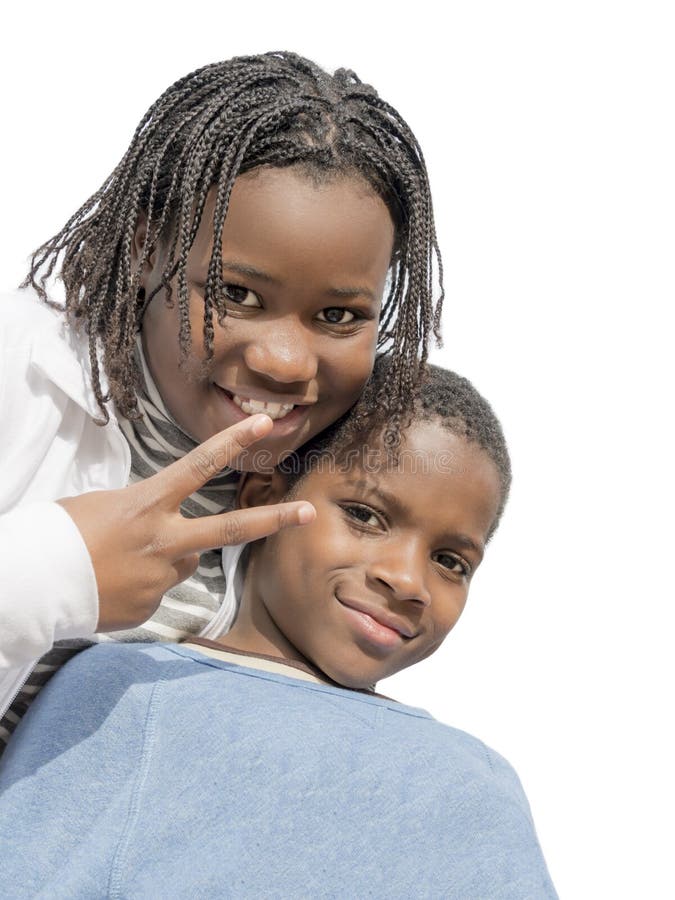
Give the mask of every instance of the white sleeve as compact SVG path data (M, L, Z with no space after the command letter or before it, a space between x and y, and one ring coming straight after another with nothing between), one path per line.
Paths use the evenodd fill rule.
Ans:
M56 640L91 636L95 630L98 618L98 593L94 569L84 541L77 527L66 511L55 502L32 502L0 516L0 669L26 665L48 651Z

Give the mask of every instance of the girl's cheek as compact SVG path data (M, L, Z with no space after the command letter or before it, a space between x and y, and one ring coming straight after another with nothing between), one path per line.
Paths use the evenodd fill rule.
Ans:
M377 346L377 328L374 322L371 328L365 329L359 334L351 338L340 340L336 340L325 354L323 360L325 368L337 382L354 385L359 383L363 386L371 374L374 364Z

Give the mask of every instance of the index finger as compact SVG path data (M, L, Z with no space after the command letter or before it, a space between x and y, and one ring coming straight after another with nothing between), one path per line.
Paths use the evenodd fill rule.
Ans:
M148 480L152 485L152 489L157 492L157 500L166 500L174 508L231 464L232 461L256 441L270 432L273 426L271 418L264 414L256 414L216 434Z
M176 536L172 550L177 558L196 552L201 553L206 550L225 546L251 542L275 533L285 528L304 525L314 520L316 513L315 509L308 501L286 501L273 505L238 509L231 512L185 520L181 523L180 536Z

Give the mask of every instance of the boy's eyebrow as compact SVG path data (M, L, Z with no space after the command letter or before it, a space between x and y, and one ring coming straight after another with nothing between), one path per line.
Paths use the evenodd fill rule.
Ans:
M482 560L484 553L484 547L478 544L471 538L467 535L460 533L453 533L453 541L464 548L474 552L480 561Z
M409 512L407 506L400 500L392 494L379 486L376 482L365 478L354 478L347 481L348 486L367 492L377 497L386 506L390 507L398 513L404 515Z
M223 268L229 271L237 273L245 277L252 277L273 284L278 285L279 281L272 275L249 264L239 262L235 260L229 260L223 259ZM327 295L339 298L351 298L361 296L365 296L374 303L379 301L372 289L365 286L356 286L354 287L341 287L329 288L326 292Z
M376 483L365 478L351 479L346 483L351 487L368 492L379 498L384 505L391 508L401 515L408 513L408 508L402 501ZM467 550L474 551L480 563L484 555L484 546L476 542L469 536L460 532L452 532L452 542Z

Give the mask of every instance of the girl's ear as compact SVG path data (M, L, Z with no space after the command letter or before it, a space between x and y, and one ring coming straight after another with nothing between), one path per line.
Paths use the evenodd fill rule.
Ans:
M255 472L243 472L238 485L236 500L236 507L243 509L259 506L275 504L281 501L287 490L287 480L284 474L275 468L270 472L261 473Z

